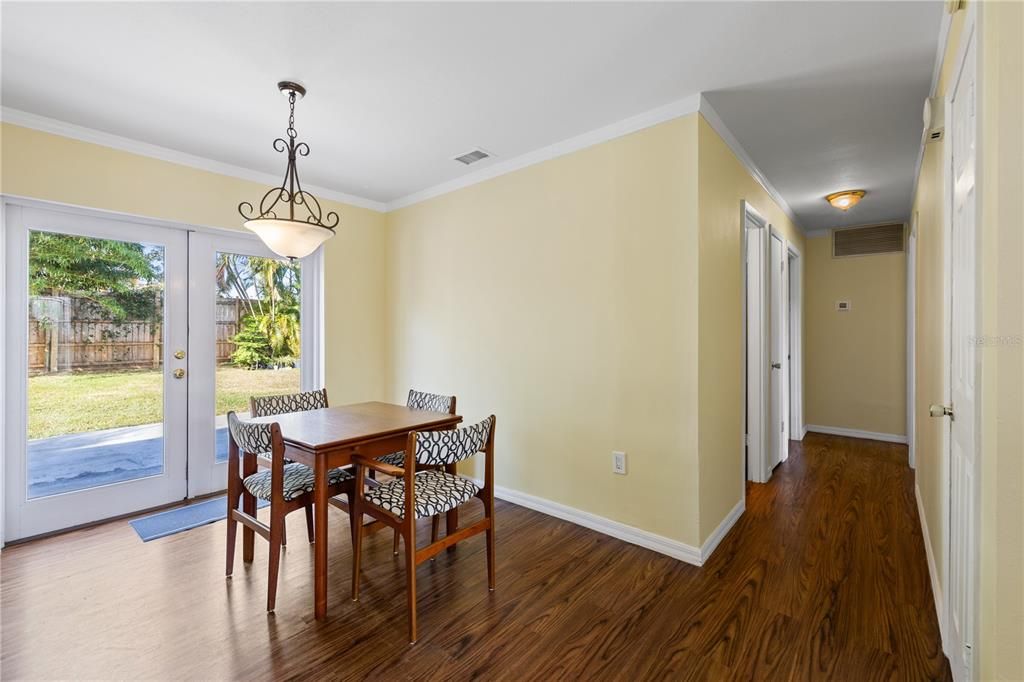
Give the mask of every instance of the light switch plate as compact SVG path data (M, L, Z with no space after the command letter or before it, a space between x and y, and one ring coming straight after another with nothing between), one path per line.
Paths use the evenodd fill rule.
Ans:
M613 473L624 475L627 473L626 462L626 453L619 451L613 451Z

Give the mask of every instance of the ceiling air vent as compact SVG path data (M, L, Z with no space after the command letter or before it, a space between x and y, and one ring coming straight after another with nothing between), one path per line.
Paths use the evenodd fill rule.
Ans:
M470 165L491 156L489 153L481 149L477 148L467 153L461 155L454 158L454 160L462 163L466 165Z
M833 257L841 257L900 252L904 252L904 224L886 224L873 226L839 229L833 231Z

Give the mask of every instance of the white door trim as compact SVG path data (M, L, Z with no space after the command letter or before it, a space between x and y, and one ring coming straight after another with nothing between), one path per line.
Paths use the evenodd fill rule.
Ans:
M911 469L916 469L916 270L916 246L918 223L918 213L914 211L908 231L906 267L906 429L905 429L908 447L908 463Z
M787 252L791 257L789 279L790 288L789 305L790 363L790 420L788 436L790 440L802 440L805 433L803 409L803 324L802 317L803 295L803 263L801 250L790 241L787 245Z
M767 481L765 462L768 451L766 401L768 380L767 305L766 268L769 224L747 201L741 201L740 226L743 236L743 256L745 265L743 346L745 350L744 361L745 429L742 434L743 451L743 486L749 480L762 483Z

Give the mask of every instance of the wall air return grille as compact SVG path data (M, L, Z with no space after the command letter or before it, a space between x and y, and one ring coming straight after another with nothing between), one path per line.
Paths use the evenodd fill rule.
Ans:
M881 225L833 230L833 257L840 257L902 252L904 251L904 226L900 224Z

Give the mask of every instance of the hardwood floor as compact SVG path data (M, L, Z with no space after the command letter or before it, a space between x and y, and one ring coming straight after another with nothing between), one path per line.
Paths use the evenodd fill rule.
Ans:
M0 553L1 678L5 679L104 678L222 679L315 678L434 679L802 679L893 680L951 679L941 647L905 446L809 433L766 485L749 486L746 512L702 569L508 503L497 503L497 591L487 592L483 537L418 569L420 642L407 645L402 560L391 555L391 533L375 534L364 541L362 601L349 600L350 542L343 514L331 510L331 579L327 622L312 620L312 555L300 513L289 518L291 543L283 553L276 614L265 614L267 546L257 542L255 564L243 567L238 560L234 579L223 579L224 522L143 544L125 520L11 547ZM463 513L464 522L473 522L479 514Z

